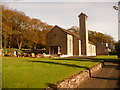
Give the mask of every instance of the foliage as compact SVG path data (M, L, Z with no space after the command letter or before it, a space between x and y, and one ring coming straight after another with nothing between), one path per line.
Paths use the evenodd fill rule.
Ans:
M118 41L115 45L115 49L119 59L120 57L120 41Z
M115 41L112 36L105 34L104 34L100 32L99 32L88 30L88 35L89 41L93 42L94 44L99 43L106 43L114 45L115 43ZM76 26L74 26L68 29L69 30L75 34L78 34L79 36L79 28Z
M17 52L21 54L24 53L23 51L15 48L6 48L7 53L9 53L13 54L15 50L19 51ZM4 53L4 50L3 51Z
M79 36L79 28L77 26L73 26L70 28L66 30L68 30L74 33L74 34L78 34Z
M115 50L110 52L109 51L109 55L117 55Z
M2 39L3 48L16 48L16 47L20 49L25 47L30 48L36 49L38 45L45 46L45 40L46 42L45 38L43 42L43 40L40 36L45 37L46 34L53 26L47 24L38 19L32 18L31 18L27 16L22 12L15 10L13 10L1 5L0 7L2 7L2 33L3 41ZM39 33L41 33L43 32L46 33L42 35Z
M100 32L93 31L89 30L88 35L89 33L89 40L95 44L99 42L100 43L108 43L108 44L112 43L114 46L115 42L115 41L112 36L105 34L104 34Z

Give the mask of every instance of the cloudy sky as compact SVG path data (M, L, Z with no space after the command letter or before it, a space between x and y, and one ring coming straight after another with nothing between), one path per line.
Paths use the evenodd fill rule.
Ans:
M47 23L51 25L58 25L61 27L66 29L71 27L74 26L78 26L79 24L78 20L78 16L81 12L85 13L88 17L88 29L91 30L104 33L109 35L113 36L115 40L118 40L118 11L115 11L112 7L115 5L117 5L118 0L105 0L108 2L99 2L101 0L99 0L96 3L95 0L91 0L91 2L87 2L89 0L85 0L86 2L84 2L81 0L81 2L78 2L78 0L74 0L74 3L73 0L64 0L64 2L60 2L60 0L49 0L49 3L48 0L44 0L44 3L43 0L14 0L14 3L13 0L11 1L13 2L4 2L4 4L10 8L16 9L25 13L26 15L31 17L32 18L36 18L42 20L42 21Z

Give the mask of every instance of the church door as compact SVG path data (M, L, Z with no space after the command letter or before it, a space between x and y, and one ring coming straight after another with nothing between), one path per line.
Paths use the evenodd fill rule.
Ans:
M58 54L58 47L54 47L54 54Z

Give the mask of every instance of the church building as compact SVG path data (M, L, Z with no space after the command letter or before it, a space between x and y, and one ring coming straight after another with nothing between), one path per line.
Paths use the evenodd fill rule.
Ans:
M79 35L74 34L68 30L66 30L56 25L52 28L50 32L49 31L46 37L46 48L50 55L56 55L60 54L64 56L96 56L96 47L93 43L88 40L88 19L87 21L88 17L83 13L82 13L78 16L79 18Z

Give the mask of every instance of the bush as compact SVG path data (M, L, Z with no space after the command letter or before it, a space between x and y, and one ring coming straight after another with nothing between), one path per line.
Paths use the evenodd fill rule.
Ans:
M120 58L120 41L119 39L118 43L115 44L115 48L118 58Z
M21 50L14 48L6 48L6 53L5 56L9 56L13 55L15 50L19 51L18 52L18 54L22 54L25 53ZM5 50L3 50L3 52L4 54Z
M109 52L109 55L117 55L116 52L117 51L113 51Z

